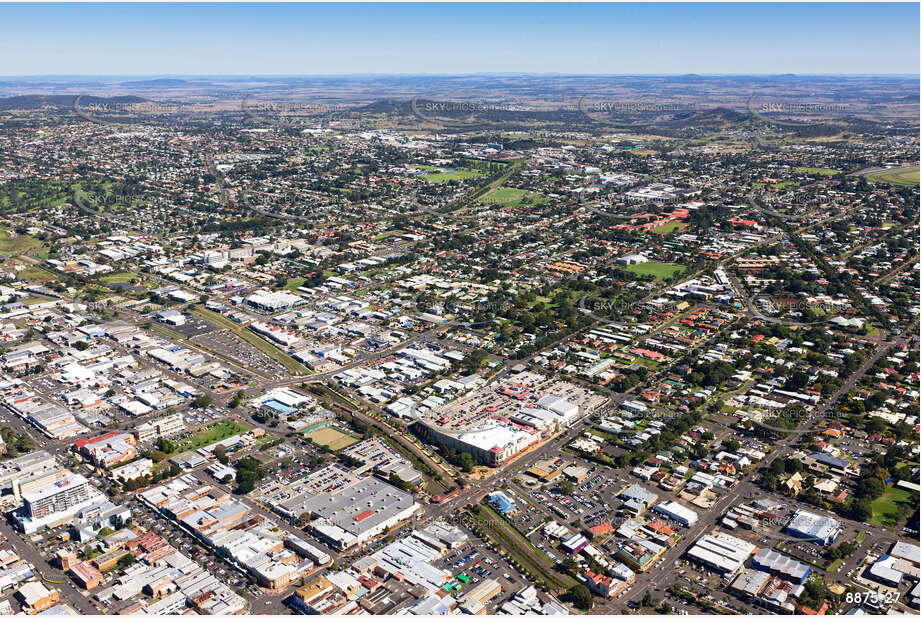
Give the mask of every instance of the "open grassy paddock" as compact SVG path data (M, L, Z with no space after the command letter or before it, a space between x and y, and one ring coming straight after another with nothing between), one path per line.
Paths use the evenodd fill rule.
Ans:
M797 187L800 183L793 181L781 181L775 183L755 182L750 184L754 188L780 190L792 187Z
M656 262L651 261L639 264L634 264L626 266L626 270L635 274L642 275L652 275L657 280L663 280L675 273L679 273L683 271L684 267L676 264Z
M233 436L247 432L250 428L238 422L231 419L222 419L203 429L190 438L177 444L176 451L185 451L198 449L204 447Z
M42 241L32 235L20 235L6 226L0 226L0 255L11 255L26 252L36 249L42 245Z
M289 279L285 287L286 290L293 291L300 287L305 283L306 279L303 277L295 277L290 279Z
M897 524L898 514L898 503L910 503L911 494L907 491L893 486L889 486L880 497L871 502L871 507L873 513L871 523L887 527L892 527Z
M34 284L46 284L57 279L52 273L22 258L14 258L13 260L3 264L6 267L12 267L15 265L20 267L17 271L17 276L19 280Z

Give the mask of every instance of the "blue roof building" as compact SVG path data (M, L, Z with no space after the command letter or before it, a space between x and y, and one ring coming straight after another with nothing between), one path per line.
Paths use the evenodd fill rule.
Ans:
M502 491L496 491L489 495L489 501L493 506L497 508L502 515L506 515L510 513L514 513L517 509L514 500L507 496Z

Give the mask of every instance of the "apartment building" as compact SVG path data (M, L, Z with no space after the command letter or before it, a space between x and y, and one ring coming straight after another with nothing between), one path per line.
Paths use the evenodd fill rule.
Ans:
M153 442L160 437L167 439L182 432L185 428L185 424L184 419L181 413L176 413L148 421L135 427L134 431L137 438L138 442L145 443Z

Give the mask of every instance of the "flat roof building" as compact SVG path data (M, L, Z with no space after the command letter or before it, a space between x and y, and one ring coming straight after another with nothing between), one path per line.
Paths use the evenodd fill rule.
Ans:
M753 557L753 565L760 570L766 571L796 584L802 584L810 572L810 567L805 564L794 559L767 548L762 548Z
M305 496L295 508L290 507L297 515L308 511L313 519L310 526L315 533L335 547L342 549L361 544L411 518L421 508L411 494L373 477L368 477L348 486L334 494L325 493Z
M688 557L695 561L723 574L733 574L739 570L752 553L756 551L757 547L751 543L722 532L704 535L694 546L687 551Z
M687 527L695 525L698 520L698 515L692 510L674 501L667 501L654 506L652 510Z
M826 546L834 542L842 531L842 526L838 521L830 517L824 516L800 509L795 513L793 518L786 528L788 534Z

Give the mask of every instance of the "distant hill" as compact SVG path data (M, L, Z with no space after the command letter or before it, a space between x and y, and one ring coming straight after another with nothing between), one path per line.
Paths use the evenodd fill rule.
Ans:
M174 78L157 78L159 79L142 80L123 82L122 85L131 87L168 86L182 86L190 84L189 80Z
M16 96L0 98L0 110L35 110L48 107L63 109L73 109L74 102L78 95L21 95ZM134 96L97 97L88 95L82 97L80 101L81 106L110 104L118 104L122 105L145 102L149 99Z
M743 122L751 117L751 113L741 112L725 107L717 107L717 108L686 113L678 115L673 119L669 121L661 122L662 126L667 126L673 128L680 128L692 126L699 126L716 125L729 122L734 123Z
M411 101L406 101L383 100L379 101L355 108L355 111L372 114L379 114L383 113L390 114L402 114L407 115L412 113Z

